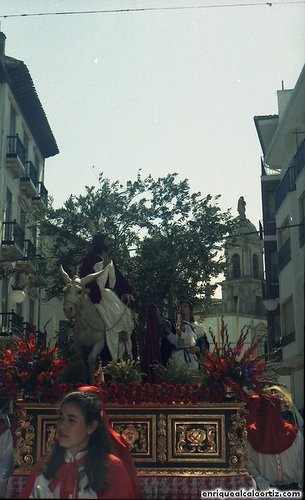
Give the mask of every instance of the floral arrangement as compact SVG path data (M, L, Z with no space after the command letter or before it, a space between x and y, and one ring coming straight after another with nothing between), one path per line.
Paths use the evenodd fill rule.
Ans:
M49 402L59 400L67 392L73 388L63 382L62 375L64 370L68 362L61 358L57 348L44 347L39 345L33 332L31 333L18 339L12 339L10 347L0 350L0 395L12 399L19 397L36 401L45 401Z
M96 372L96 384L101 387L105 401L111 404L130 405L146 403L175 404L193 404L206 401L212 402L225 400L228 396L225 389L230 387L236 397L246 398L246 390L256 392L262 391L264 386L274 381L266 375L266 365L260 357L255 357L255 351L262 339L251 343L249 348L245 350L245 344L250 328L243 328L236 344L232 345L222 317L220 334L221 342L217 342L214 333L210 330L213 343L211 350L205 348L201 362L202 369L190 374L185 371L188 367L182 367L183 374L176 366L161 367L161 365L154 368L161 382L157 384L143 383L139 361L128 360L109 364ZM0 397L15 399L19 397L33 401L48 402L57 402L68 392L75 389L78 384L68 382L67 374L68 363L56 347L52 348L39 345L34 334L30 332L28 336L11 340L11 344L8 348L0 350ZM109 383L104 383L104 374L110 378Z
M243 327L236 344L233 346L229 339L227 328L222 317L220 333L221 343L218 343L210 328L210 332L214 347L213 351L205 350L205 360L201 361L207 378L207 383L219 390L224 390L228 387L231 387L235 393L243 399L247 396L244 389L255 392L262 391L264 386L270 382L270 377L266 376L266 365L262 359L264 356L255 357L255 351L262 340L260 337L256 342L252 341L249 348L245 349L245 342L249 333L249 327Z

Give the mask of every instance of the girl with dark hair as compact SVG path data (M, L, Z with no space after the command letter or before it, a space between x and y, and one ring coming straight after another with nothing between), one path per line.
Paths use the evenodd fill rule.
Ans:
M136 474L129 451L119 436L112 430L106 416L103 411L98 389L94 387L85 387L67 395L60 404L57 426L57 438L51 454L34 467L22 492L20 498L87 498L110 499L133 499L140 498L140 494Z

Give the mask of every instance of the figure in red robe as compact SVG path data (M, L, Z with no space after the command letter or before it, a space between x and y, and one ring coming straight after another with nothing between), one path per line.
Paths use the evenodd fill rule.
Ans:
M94 235L92 242L92 249L83 259L80 269L80 277L84 277L100 269L101 268L95 265L102 262L104 267L110 262L112 262L111 271L107 280L105 287L111 289L119 298L123 302L133 310L134 303L133 292L131 285L118 266L113 260L111 253L112 238L108 234L98 233ZM90 289L89 296L91 300L94 304L98 304L102 301L100 287L97 282L93 281L86 286ZM111 361L111 356L106 342L101 354L102 364L104 365ZM131 337L132 345L132 350L133 358L135 359L137 355L137 349L134 333Z

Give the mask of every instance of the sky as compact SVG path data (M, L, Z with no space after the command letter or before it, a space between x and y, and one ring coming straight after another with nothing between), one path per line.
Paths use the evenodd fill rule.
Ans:
M61 206L71 195L85 194L85 185L98 187L98 176L101 172L112 181L135 180L139 170L143 176L161 177L177 171L179 180L188 178L192 191L221 196L219 204L223 211L231 207L233 215L237 215L237 202L240 195L246 199L246 216L257 226L261 218L260 167L261 150L253 119L255 115L277 114L277 89L294 87L304 63L304 24L305 2L277 0L271 3L249 0L26 0L0 0L1 29L6 35L6 54L24 61L28 68L59 148L60 154L45 161L45 185L57 206ZM119 9L141 9L137 11L108 12L92 14L4 17L15 14Z

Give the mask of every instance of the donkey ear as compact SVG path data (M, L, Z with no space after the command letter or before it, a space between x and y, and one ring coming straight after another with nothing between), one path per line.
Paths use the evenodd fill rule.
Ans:
M97 279L101 274L105 272L105 269L102 269L98 271L90 274L86 276L81 278L81 284L85 286L90 283Z
M61 264L60 266L60 274L63 280L66 284L71 282L72 281L68 274L66 272L63 268Z

